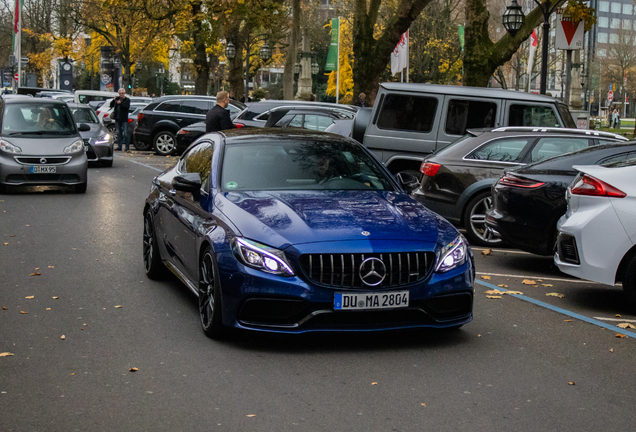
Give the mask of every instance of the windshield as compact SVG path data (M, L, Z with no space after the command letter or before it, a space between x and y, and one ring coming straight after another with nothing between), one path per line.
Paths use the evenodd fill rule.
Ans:
M15 104L5 104L2 121L2 133L7 135L24 133L29 134L41 134L45 133L58 134L72 134L76 133L75 123L69 112L67 104L48 104L44 103L36 104L29 103L21 104L17 103Z
M358 145L351 143L331 143L307 141L285 141L274 143L270 142L230 145L226 146L222 169L221 185L224 190L258 191L263 190L364 190L394 190L393 184L379 164Z
M93 110L89 108L71 108L72 114L74 119L76 123L99 123L99 121L95 114Z

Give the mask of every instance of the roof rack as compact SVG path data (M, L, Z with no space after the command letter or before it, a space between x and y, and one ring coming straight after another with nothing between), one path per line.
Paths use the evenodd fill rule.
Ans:
M599 131L584 129L549 127L543 127L509 126L507 127L503 127L492 129L492 132L533 132L556 133L566 133L602 137L609 137L629 141L627 138L621 135L609 132Z

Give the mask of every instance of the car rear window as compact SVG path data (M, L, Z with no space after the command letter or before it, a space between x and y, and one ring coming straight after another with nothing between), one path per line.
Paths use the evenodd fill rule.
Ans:
M636 152L626 152L616 155L612 156L601 161L599 165L606 167L629 166L631 166L636 158ZM631 165L621 165L625 163L629 163Z
M545 138L541 138L532 150L531 158L531 162L535 162L564 154L581 150L590 146L591 141L586 138L565 138L547 137Z
M380 112L377 124L380 129L398 130L420 132L431 132L438 103L437 98L395 94L391 94L386 96Z
M553 108L549 106L535 105L526 105L516 104L510 106L508 126L532 126L557 127L561 127Z
M506 139L500 139L492 141L479 148L467 157L474 159L505 162L520 162L525 147L535 138L508 138Z
M454 135L464 135L467 129L489 128L494 127L497 113L497 104L493 102L469 100L450 100L449 102L445 130L447 134Z

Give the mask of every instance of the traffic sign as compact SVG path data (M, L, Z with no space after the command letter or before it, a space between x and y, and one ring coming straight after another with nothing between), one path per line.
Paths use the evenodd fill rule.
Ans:
M608 93L608 101L611 102L612 102L613 98L613 92L611 89Z
M18 78L18 73L15 73L14 76L14 78L17 82Z

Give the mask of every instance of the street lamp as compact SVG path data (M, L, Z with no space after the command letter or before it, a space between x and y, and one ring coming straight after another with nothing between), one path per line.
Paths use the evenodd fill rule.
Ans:
M232 60L235 58L236 54L236 49L233 44L232 42L228 42L227 47L226 45L225 53L226 57L230 60Z
M250 48L250 35L248 32L245 46L246 48L245 84L245 102L249 100L250 59L251 55ZM263 41L263 45L260 50L259 53L260 58L265 62L269 61L272 56L272 50L268 44L268 35L262 34L253 38L253 42ZM233 60L236 56L236 49L231 41L227 43L225 51L226 56L229 60Z
M317 63L314 61L311 66L311 71L313 75L319 74L318 73L320 69L318 63Z
M534 0L542 12L544 17L542 37L542 54L541 73L540 94L546 94L547 82L547 72L548 54L549 42L550 20L550 16L556 9L560 3L560 0L546 0L542 2L539 0ZM509 11L511 12L510 17L512 17L512 11L516 11L522 14L521 10L516 0L512 0L512 4L507 9L504 18ZM507 26L506 29L513 37L520 28L511 31ZM504 19L504 27L506 25ZM515 17L515 23L517 22Z
M524 24L525 22L525 16L523 12L521 7L517 2L517 0L512 0L512 4L506 8L506 10L502 17L502 22L504 27L509 34L514 37Z
M299 74L301 69L301 67L300 63L296 62L294 66L294 74Z

